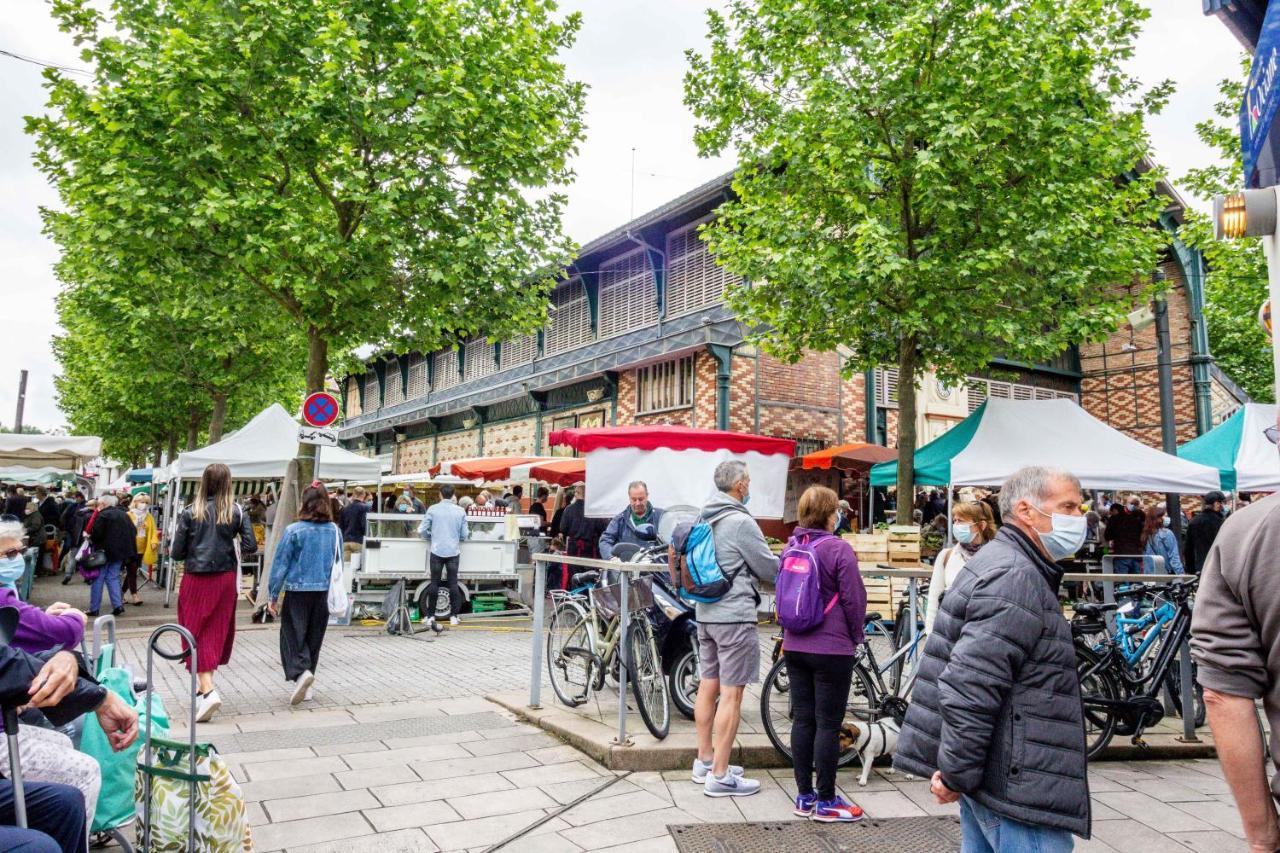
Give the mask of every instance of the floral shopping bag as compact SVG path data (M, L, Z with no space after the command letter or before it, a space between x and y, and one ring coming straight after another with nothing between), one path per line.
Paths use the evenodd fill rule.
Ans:
M195 850L188 850L188 825L191 794L189 767L190 744L153 737L151 767L139 764L135 794L139 816L144 815L145 777L151 778L151 852L156 853L252 853L253 843L242 792L225 763L210 744L196 744ZM141 850L145 828L140 820L138 839Z

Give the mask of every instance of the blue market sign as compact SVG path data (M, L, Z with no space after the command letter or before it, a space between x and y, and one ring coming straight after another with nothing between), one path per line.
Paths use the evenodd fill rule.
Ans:
M1276 162L1267 141L1271 138L1273 122L1280 107L1280 3L1272 3L1268 7L1256 48L1240 111L1240 131L1245 183L1248 188L1276 184Z

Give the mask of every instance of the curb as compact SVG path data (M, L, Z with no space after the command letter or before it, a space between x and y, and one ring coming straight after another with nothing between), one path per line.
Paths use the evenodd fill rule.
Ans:
M486 694L485 699L503 708L521 719L554 735L611 770L619 771L656 772L687 769L697 755L696 740L692 733L678 732L661 741L654 739L646 730L628 732L632 745L620 746L614 743L615 729L555 704L547 704L535 709L526 706L527 693ZM1216 749L1210 741L1197 744L1181 744L1170 736L1152 736L1146 748L1138 747L1121 738L1108 747L1098 761L1160 761L1217 758ZM763 734L741 734L730 761L750 769L782 769L790 766ZM876 766L889 766L890 759L881 756Z

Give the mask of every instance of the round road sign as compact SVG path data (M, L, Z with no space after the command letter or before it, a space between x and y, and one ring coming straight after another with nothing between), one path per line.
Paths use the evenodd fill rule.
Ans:
M329 427L339 418L339 406L337 398L333 394L326 392L317 392L308 396L304 401L302 409L302 416L305 423L310 426L318 428Z

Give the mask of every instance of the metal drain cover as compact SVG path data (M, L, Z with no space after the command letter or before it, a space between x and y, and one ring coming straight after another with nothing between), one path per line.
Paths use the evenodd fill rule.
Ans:
M947 850L958 850L961 842L960 818L953 816L866 820L853 824L820 824L801 820L769 823L739 823L671 825L669 831L681 853L774 853L783 849L789 853L853 853L857 851L894 851L898 853L936 853Z

